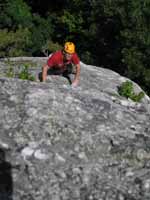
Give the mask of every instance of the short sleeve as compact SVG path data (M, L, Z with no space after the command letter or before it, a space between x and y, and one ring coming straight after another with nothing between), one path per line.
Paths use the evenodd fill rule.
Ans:
M77 54L75 53L72 58L72 62L76 65L79 64L80 60Z
M56 56L54 52L49 58L47 62L47 64L50 68L51 67L55 65Z

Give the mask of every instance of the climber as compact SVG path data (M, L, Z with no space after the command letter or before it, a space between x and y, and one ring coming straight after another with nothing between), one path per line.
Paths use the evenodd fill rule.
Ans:
M42 69L42 81L45 82L47 77L47 74L58 74L64 76L68 78L71 85L74 87L78 86L79 82L80 70L80 61L78 56L76 52L75 51L75 47L74 43L70 42L66 42L63 49L55 52L50 56L47 62L48 63L44 65ZM74 77L73 82L70 78L69 74L74 74ZM76 69L75 70L75 71L72 70Z

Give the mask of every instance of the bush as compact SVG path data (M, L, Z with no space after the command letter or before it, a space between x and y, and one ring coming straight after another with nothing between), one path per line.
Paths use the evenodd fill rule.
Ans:
M17 72L19 71L15 71L13 66L10 66L7 72L6 71L6 76L10 78L19 78L23 80L26 80L35 81L35 77L34 76L30 74L29 69L29 67L26 63L22 68L21 66L21 71Z
M26 51L26 49L31 42L30 38L31 36L30 30L29 32L28 28L23 28L19 27L16 31L9 31L6 29L2 30L1 28L0 31L0 53L1 57L5 57L20 56L24 55Z
M32 34L31 38L32 42L31 47L29 50L32 54L32 55L41 56L43 52L42 53L43 47L47 42L47 40L51 39L51 36L53 32L53 29L51 23L47 20L43 18L42 18L38 15L34 15L33 18L33 24L34 24L31 29L30 28Z
M122 96L127 97L125 98L129 98L136 102L142 101L141 100L144 96L144 92L140 92L139 94L135 94L133 87L133 83L129 81L127 81L123 83L122 84L118 89L118 93Z
M12 30L15 30L19 27L17 26L21 26L25 28L32 26L32 16L31 9L24 0L4 0L0 2L1 13L0 18L0 28L8 28Z
M6 76L9 78L14 78L15 76L14 68L11 66L10 66L6 73Z
M24 66L21 71L18 75L18 79L19 78L23 80L26 80L35 81L35 79L29 72L29 66L28 65L24 65Z

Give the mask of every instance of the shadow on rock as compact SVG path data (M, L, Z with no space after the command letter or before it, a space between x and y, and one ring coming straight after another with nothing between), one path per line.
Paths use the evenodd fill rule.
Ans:
M61 70L53 69L49 69L47 73L47 75L57 75L62 76L68 80L69 84L73 83L72 82L70 75L75 74L72 70L69 69L68 71L68 69L63 72L59 71ZM42 81L42 73L41 71L38 75L38 78L41 83Z
M11 170L11 165L10 163L5 161L5 154L4 150L0 149L0 200L13 200L13 196L12 198L13 192L13 184Z

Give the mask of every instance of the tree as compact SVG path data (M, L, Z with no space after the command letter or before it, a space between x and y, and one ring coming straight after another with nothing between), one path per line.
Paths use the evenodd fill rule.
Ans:
M8 28L12 30L12 29L16 30L18 26L27 27L31 26L32 24L32 15L30 11L30 7L22 0L3 0L5 1L1 4L2 11L0 15L0 28Z
M43 53L43 46L45 46L47 42L47 41L51 40L51 37L53 33L53 27L50 20L46 19L43 18L36 14L33 17L33 25L30 30L31 30L32 35L31 36L32 45L29 50L32 54L33 55L37 55L35 56L43 54L42 51Z
M31 34L27 27L23 29L24 28L19 27L16 31L9 31L6 29L0 29L0 57L6 57L17 56L21 56L25 54L27 54L26 48L29 46L31 41L30 40Z
M98 20L96 24L98 28L96 32L96 36L97 46L99 50L102 49L102 51L99 51L97 55L100 58L98 62L104 66L112 69L126 76L140 84L149 94L150 90L149 88L150 82L150 78L148 77L150 73L149 63L150 57L150 26L149 22L150 12L150 1L148 0L103 0L103 2L93 0L92 3L94 14L94 18Z

